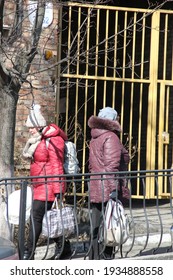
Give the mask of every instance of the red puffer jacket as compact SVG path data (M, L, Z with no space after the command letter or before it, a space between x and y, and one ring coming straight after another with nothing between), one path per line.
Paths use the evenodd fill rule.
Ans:
M89 156L89 169L91 173L99 173L125 171L127 170L127 166L129 162L129 156L128 152L124 147L121 142L116 132L120 132L121 130L119 122L101 118L93 116L92 115L88 121L88 124L91 129L91 136ZM90 198L91 202L97 203L109 201L108 200L111 192L116 189L118 190L122 197L118 199L129 199L129 191L126 185L126 181L123 177L122 180L116 180L116 176L111 174L107 174L102 177L105 180L100 180L101 175L94 175L90 176Z
M63 166L64 162L64 143L67 139L66 135L59 127L54 124L51 124L44 130L41 141L38 145L34 153L33 159L31 163L30 170L30 176L38 176L53 175L57 175L64 174ZM61 178L50 178L46 179L54 182L46 182L44 178L38 178L31 180L34 182L33 187L34 199L44 201L47 199L49 201L54 201L56 193L65 192L66 188L64 180L60 177ZM47 138L50 141L46 141Z

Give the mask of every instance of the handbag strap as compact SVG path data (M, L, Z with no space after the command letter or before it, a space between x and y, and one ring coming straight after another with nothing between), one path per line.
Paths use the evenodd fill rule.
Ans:
M62 200L60 203L60 200L59 200L55 197L54 201L52 205L51 209L58 209L66 207L65 206Z

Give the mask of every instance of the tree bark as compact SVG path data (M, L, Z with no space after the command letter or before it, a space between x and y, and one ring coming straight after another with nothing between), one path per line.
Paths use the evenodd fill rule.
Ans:
M1 114L0 123L0 129L1 133L0 142L0 178L13 176L14 162L13 156L14 148L15 123L16 118L16 114L17 98L15 98L10 94L6 93L3 88L1 88L0 93L0 110Z
M10 92L10 89L1 85L0 86L1 87L0 94L0 110L1 114L0 123L0 129L1 133L0 142L0 195L0 236L11 237L10 234L9 226L5 220L4 216L5 204L6 199L13 190L12 184L8 184L9 180L7 179L13 176L14 166L14 160L13 156L14 152L14 141L15 127L16 113L17 99L18 93ZM5 180L2 178L6 178Z

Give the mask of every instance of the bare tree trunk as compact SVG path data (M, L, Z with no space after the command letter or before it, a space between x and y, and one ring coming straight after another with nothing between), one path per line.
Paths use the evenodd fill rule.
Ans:
M0 178L13 176L14 163L13 159L14 145L15 121L16 117L16 111L17 99L16 97L16 101L13 96L4 92L3 88L1 88L0 93L0 110L1 114L0 123L0 131L2 131L2 133L0 139Z
M13 189L12 185L7 186L6 190L3 178L9 178L13 176L14 168L14 156L13 158L14 150L14 140L15 126L16 112L17 98L16 98L18 94L11 94L10 90L2 87L1 85L0 96L0 110L1 114L0 123L0 131L2 131L0 138L0 194L0 236L10 237L10 233L7 222L5 220L4 215L5 203L7 195L11 193ZM7 91L5 91L8 90L8 94Z

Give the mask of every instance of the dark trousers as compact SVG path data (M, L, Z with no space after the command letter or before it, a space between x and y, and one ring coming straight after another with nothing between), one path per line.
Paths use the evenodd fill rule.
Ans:
M31 212L30 222L29 233L27 243L27 248L29 252L32 252L32 250L34 251L40 235L42 231L42 222L46 209L49 210L51 209L52 205L53 202L49 201L48 202L36 200L34 200L33 203L32 214ZM58 242L58 238L57 238L53 240L56 242Z
M101 257L101 255L101 253L103 249L103 245L99 244L99 228L101 223L102 215L102 203L93 203L91 204L92 214L92 233L90 243L91 241L91 249L89 253L89 258L90 260L95 259L93 260L98 260L102 257L103 258L107 259L111 259L112 258L113 248L111 247L105 247L105 249ZM104 207L105 209L106 204L105 202Z

